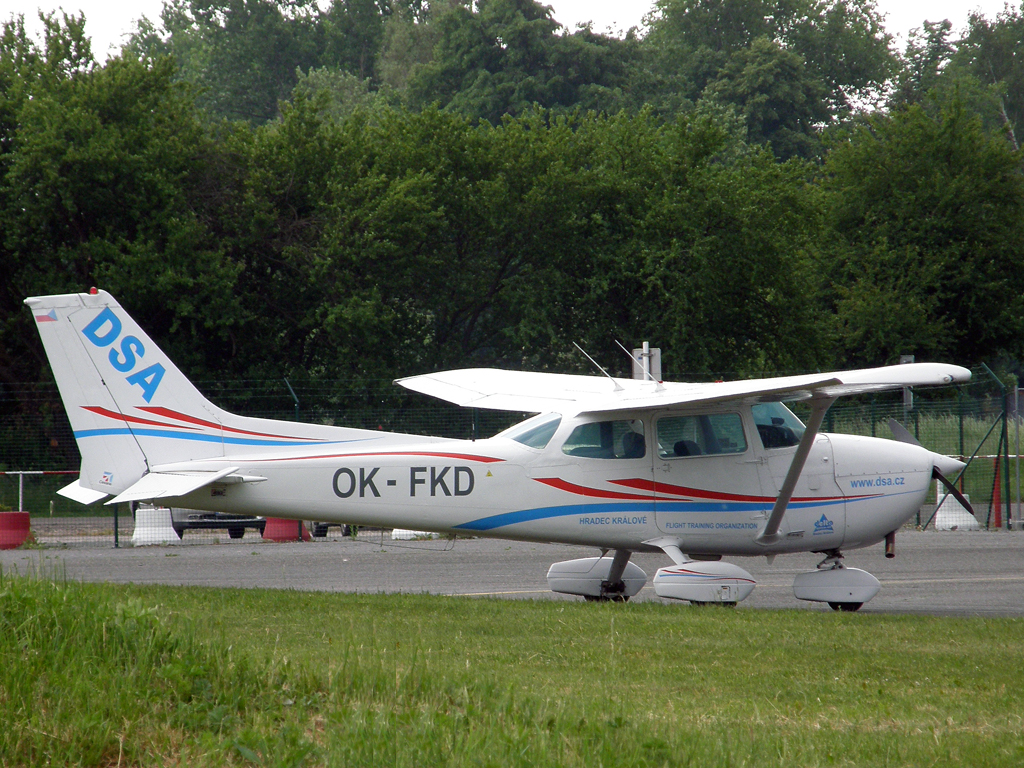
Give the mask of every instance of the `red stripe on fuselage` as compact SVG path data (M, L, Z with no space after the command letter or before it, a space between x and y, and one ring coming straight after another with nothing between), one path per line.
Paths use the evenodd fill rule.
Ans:
M487 463L502 462L506 459L448 452L406 451L379 451L376 452L342 453L307 456L300 456L278 457L252 460L256 462L271 461L297 461L323 459L338 459L370 457L399 457L406 456L413 457L442 458Z
M140 406L139 409L147 412L188 423L212 429L244 435L277 439L300 440L311 440L325 442L322 438L298 437L294 436L257 432L238 429L190 416L162 407Z
M165 423L126 415L100 407L94 406L80 406L85 410L106 417L129 423L178 429L182 428L181 425ZM184 427L187 429L193 429L190 427Z
M639 479L612 480L608 482L641 490L651 491L652 493L710 500L721 501L750 502L758 502L773 501L770 497L728 493L692 488L647 480L638 478Z
M774 502L775 497L735 494L706 490L655 482L643 479L627 479L625 480L612 480L608 482L641 490L649 490L657 494L716 501L751 502L759 503ZM792 501L809 502L820 502L833 501L848 498L843 496L813 497L794 496Z
M535 478L536 481L557 489L588 497L627 500L636 500L651 501L652 495L629 494L615 491L609 491L586 487L571 483L560 478Z

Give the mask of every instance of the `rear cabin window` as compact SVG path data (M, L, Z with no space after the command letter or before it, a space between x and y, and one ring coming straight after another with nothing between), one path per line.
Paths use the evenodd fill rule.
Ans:
M582 424L575 428L562 446L562 452L569 456L604 459L619 459L644 458L646 451L642 420L618 420Z
M744 453L747 448L740 415L734 413L705 415L664 417L658 420L657 430L659 457L664 458Z

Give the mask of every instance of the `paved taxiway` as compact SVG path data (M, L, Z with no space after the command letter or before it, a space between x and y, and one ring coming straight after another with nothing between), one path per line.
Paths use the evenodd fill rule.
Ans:
M337 538L306 543L266 543L256 537L214 544L184 544L138 548L74 547L0 551L0 566L5 572L63 574L69 579L96 582L276 588L315 591L376 593L405 592L535 599L581 599L555 596L547 588L545 576L551 562L596 554L595 549L483 539L395 542L374 532L362 532L357 540ZM846 552L846 564L872 572L882 582L882 591L861 612L978 616L1024 616L1024 532L902 532L896 538L896 559L885 559L882 546ZM771 566L762 558L733 558L757 579L757 588L739 609L797 608L828 611L826 606L798 601L792 596L792 580L798 572L812 569L821 557L813 554L781 555ZM652 579L657 568L671 564L665 555L635 555L634 560ZM649 582L635 600L659 600Z

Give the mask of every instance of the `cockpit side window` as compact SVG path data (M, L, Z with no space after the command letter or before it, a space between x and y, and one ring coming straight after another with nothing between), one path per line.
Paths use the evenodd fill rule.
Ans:
M642 458L647 454L642 420L637 420L621 420L585 423L576 427L563 444L562 450L566 455L585 458L618 459Z
M767 449L786 447L798 445L805 430L804 426L796 416L781 403L775 402L756 404L751 410L763 446Z
M664 459L678 457L742 453L746 451L747 445L740 416L734 413L686 416L670 416L660 418L657 423L657 433L659 456Z

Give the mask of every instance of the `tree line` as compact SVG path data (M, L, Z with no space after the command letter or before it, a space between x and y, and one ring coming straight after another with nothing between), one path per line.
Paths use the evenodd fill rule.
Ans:
M560 27L547 7L532 0L336 0L326 9L304 0L167 0L159 24L143 19L118 56L96 62L82 16L46 15L41 39L31 38L18 17L3 23L0 49L0 383L46 380L49 374L23 298L103 287L113 293L191 377L363 382L469 364L582 372L588 366L571 347L576 341L615 372L628 368L613 342L651 341L664 349L664 371L677 378L748 375L896 362L901 354L965 364L987 361L1015 370L1024 331L1024 188L1016 128L1024 105L1022 12L1010 8L992 20L975 14L961 36L946 23L924 25L899 52L870 0L660 0L645 27L618 37Z

